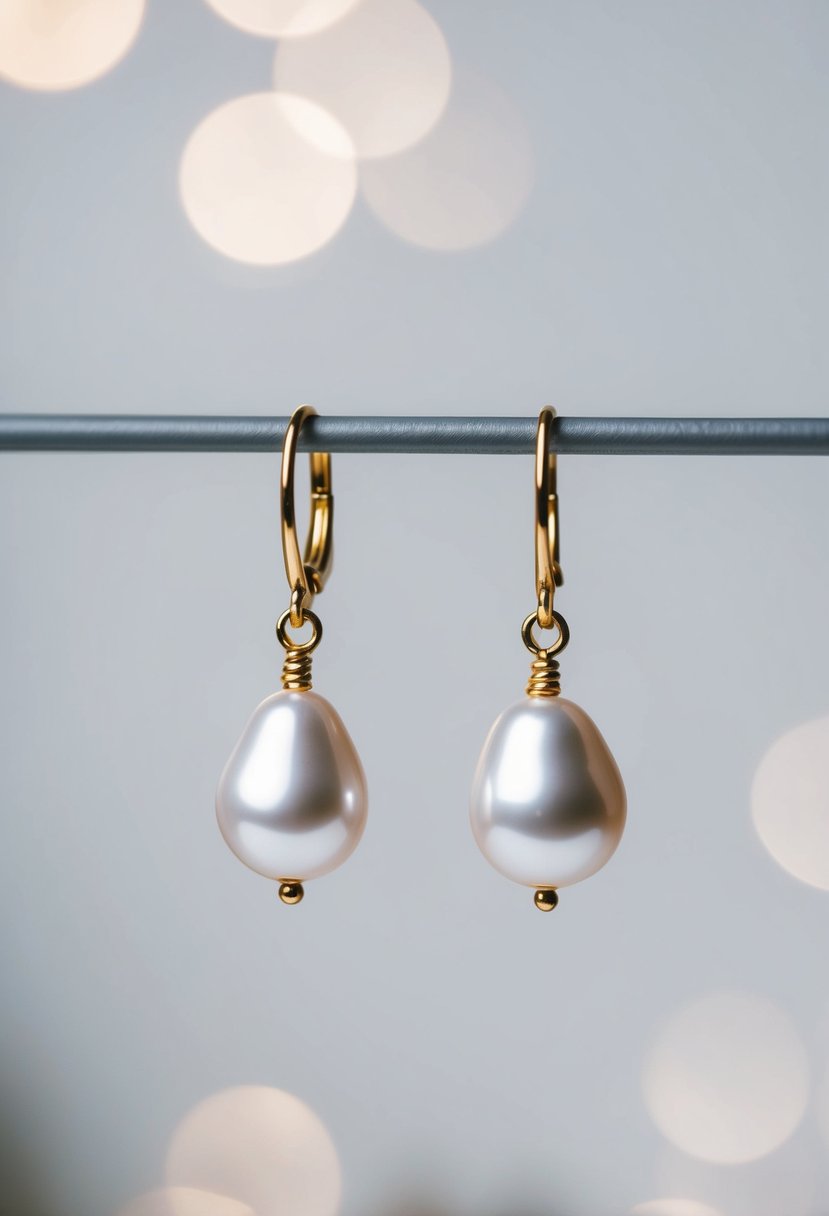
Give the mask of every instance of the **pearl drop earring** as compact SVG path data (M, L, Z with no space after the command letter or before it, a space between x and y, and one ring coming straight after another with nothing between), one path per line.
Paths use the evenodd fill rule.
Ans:
M522 639L534 658L524 700L505 710L492 727L478 763L471 794L471 825L480 850L495 869L513 881L535 888L535 906L546 912L558 904L557 889L593 875L609 860L620 842L626 819L626 794L619 769L598 728L582 708L560 697L559 656L570 640L567 621L553 608L555 588L563 583L560 564L556 456L550 449L554 411L546 407L539 416L535 469L536 507L536 586L539 606L523 621ZM533 632L535 628L557 630L551 645L542 647Z
M317 413L311 406L300 406L292 415L284 438L281 471L281 516L283 555L291 593L290 606L277 621L276 636L286 652L282 675L283 690L266 698L253 713L220 778L216 798L217 820L227 845L249 868L280 883L279 897L285 904L298 904L304 896L303 881L326 874L347 860L362 836L367 816L367 785L360 759L341 719L329 702L311 690L312 653L322 638L322 624L311 608L314 595L320 593L332 566L333 503L330 454L311 453L311 518L304 558L300 554L294 510L294 465L299 434L305 420ZM298 643L287 631L311 624L311 638Z

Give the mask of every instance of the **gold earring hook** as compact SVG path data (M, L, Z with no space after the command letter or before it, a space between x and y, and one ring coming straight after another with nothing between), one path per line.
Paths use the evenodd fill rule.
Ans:
M536 515L535 575L538 600L537 621L542 629L551 629L555 622L553 606L555 589L564 583L559 554L560 534L557 489L557 456L550 448L555 410L546 406L540 412L538 424L535 467Z
M289 615L292 628L301 628L315 595L321 592L330 573L333 561L333 502L330 453L310 452L311 514L304 555L301 555L296 527L294 484L295 459L300 432L307 419L318 414L312 406L302 405L295 410L288 423L283 442L281 469L281 533L286 574L291 592Z

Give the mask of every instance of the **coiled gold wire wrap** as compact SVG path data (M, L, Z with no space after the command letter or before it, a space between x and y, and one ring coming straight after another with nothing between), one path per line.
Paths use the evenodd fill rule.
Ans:
M309 691L312 687L312 654L290 647L286 652L283 664L281 679L283 689L294 691Z
M284 690L301 692L312 690L312 653L321 640L322 634L322 625L316 614L307 609L304 610L304 623L310 623L313 631L310 640L300 643L291 638L287 631L290 620L290 608L279 618L276 628L277 639L285 650L281 681Z
M532 663L530 676L526 689L527 696L548 698L557 697L560 693L560 683L559 662L546 651L540 651Z
M557 612L552 612L553 622L558 630L558 635L548 647L540 646L533 633L533 626L538 623L538 611L530 614L523 623L521 633L525 645L534 657L526 690L528 697L553 698L560 694L560 683L559 664L556 656L567 646L569 639L569 628L565 619Z

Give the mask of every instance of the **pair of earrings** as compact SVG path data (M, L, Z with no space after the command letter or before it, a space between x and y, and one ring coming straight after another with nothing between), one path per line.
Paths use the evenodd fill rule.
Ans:
M299 433L314 409L303 405L292 415L284 438L281 472L281 515L283 551L291 604L277 621L276 635L285 652L281 691L270 696L254 711L220 778L216 800L218 824L229 847L251 869L278 882L281 901L296 905L304 896L303 882L332 871L350 856L363 834L367 815L367 785L360 759L340 717L328 701L311 691L312 654L322 638L322 626L311 605L331 570L333 506L330 455L311 453L311 520L304 556L300 553L294 510L294 469ZM509 879L535 889L535 906L546 912L558 905L557 889L588 878L609 860L619 843L625 823L627 799L619 769L596 725L580 707L560 697L559 657L569 641L569 626L554 606L555 589L563 583L560 563L556 457L550 448L554 411L546 407L539 416L535 466L535 557L537 606L522 624L522 638L533 659L525 698L505 711L493 725L478 762L471 795L471 825L477 844L492 866ZM301 643L289 632L310 624L311 638ZM541 644L535 630L553 631L551 643Z

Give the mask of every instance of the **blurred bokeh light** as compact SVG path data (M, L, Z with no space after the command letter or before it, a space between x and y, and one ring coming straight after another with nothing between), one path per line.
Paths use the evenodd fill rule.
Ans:
M430 14L414 0L366 0L330 28L315 37L290 40L278 46L273 74L277 89L310 97L335 115L349 132L360 158L382 157L399 152L422 139L438 120L446 105L451 85L450 55L442 33Z
M236 27L254 35L277 38L286 37L301 37L317 33L338 20L360 0L206 0L209 6L218 14Z
M816 458L568 457L563 461L568 693L593 713L621 763L631 800L629 836L617 863L575 892L552 923L480 860L463 809L484 731L527 680L518 626L532 588L532 458L337 456L338 569L323 606L329 635L318 677L360 742L377 814L360 852L294 915L226 852L212 815L215 780L242 715L279 681L272 618L285 601L278 541L278 454L2 454L0 552L5 744L0 783L6 833L0 894L4 972L0 1176L12 1216L323 1216L336 1210L340 1171L328 1135L309 1114L296 1152L287 1095L223 1093L184 1119L165 1167L168 1135L192 1105L239 1079L263 1079L308 1097L335 1135L350 1216L829 1216L829 1040L816 1042L828 952L825 741L769 753L750 788L756 762L785 729L821 714L829 561L826 462ZM373 0L306 38L254 37L252 25L328 19L346 0L5 0L0 7L0 73L31 87L2 83L4 409L115 414L281 415L308 398L326 414L529 415L551 394L564 415L825 414L826 196L815 155L826 141L829 4L422 4ZM755 610L756 574L769 552L780 562L776 612L794 625L773 683L768 674L769 615ZM688 570L705 571L698 623L707 662L688 658ZM727 981L773 997L778 1008L752 998L684 1007ZM402 601L366 629L367 589L378 579ZM815 1102L797 1128L809 1079L797 1033L814 1041ZM270 91L275 72L297 68L294 100ZM361 133L361 157L333 106Z
M117 1216L259 1216L246 1204L227 1196L187 1187L172 1187L157 1189L137 1197L118 1210Z
M775 1150L790 1137L802 1119L809 1094L809 1071L804 1049L788 1017L768 999L743 992L720 992L703 997L687 1006L671 1019L658 1037L646 1062L643 1078L645 1103L660 1132L674 1145L690 1155L718 1164L737 1164L755 1160Z
M648 1201L637 1205L631 1210L631 1216L721 1216L716 1210L708 1205L693 1200L678 1198L665 1198Z
M0 4L0 75L17 85L36 90L60 90L76 88L91 82L111 69L128 51L140 28L145 8L145 0L3 0Z
M827 1145L829 1145L829 1066L827 1066L817 1092L817 1119L820 1130Z
M654 1191L665 1196L694 1196L696 1201L709 1205L724 1216L815 1216L814 1207L817 1155L806 1121L801 1129L777 1150L749 1163L733 1166L705 1161L689 1155L666 1143L656 1163L652 1177Z
M801 881L824 890L829 890L829 717L823 717L789 730L773 743L758 766L752 789L752 810L755 826L762 843L780 866Z
M298 260L318 250L335 236L348 216L356 194L357 177L351 141L336 119L308 99L265 91L234 99L210 113L192 134L184 150L180 168L180 192L185 212L196 230L207 243L230 258L257 265L274 265Z
M396 157L361 165L361 185L368 204L379 219L399 237L417 246L440 251L461 250L491 242L511 224L527 199L533 181L533 156L529 134L518 110L500 89L477 75L456 71L449 105L438 125L423 142Z
M247 1205L259 1216L277 1216L283 1212L295 1216L335 1216L342 1192L338 1154L325 1126L313 1111L295 1096L281 1090L259 1086L242 1086L217 1093L196 1106L179 1125L171 1141L167 1162L167 1184L172 1187L189 1187L234 1198Z

